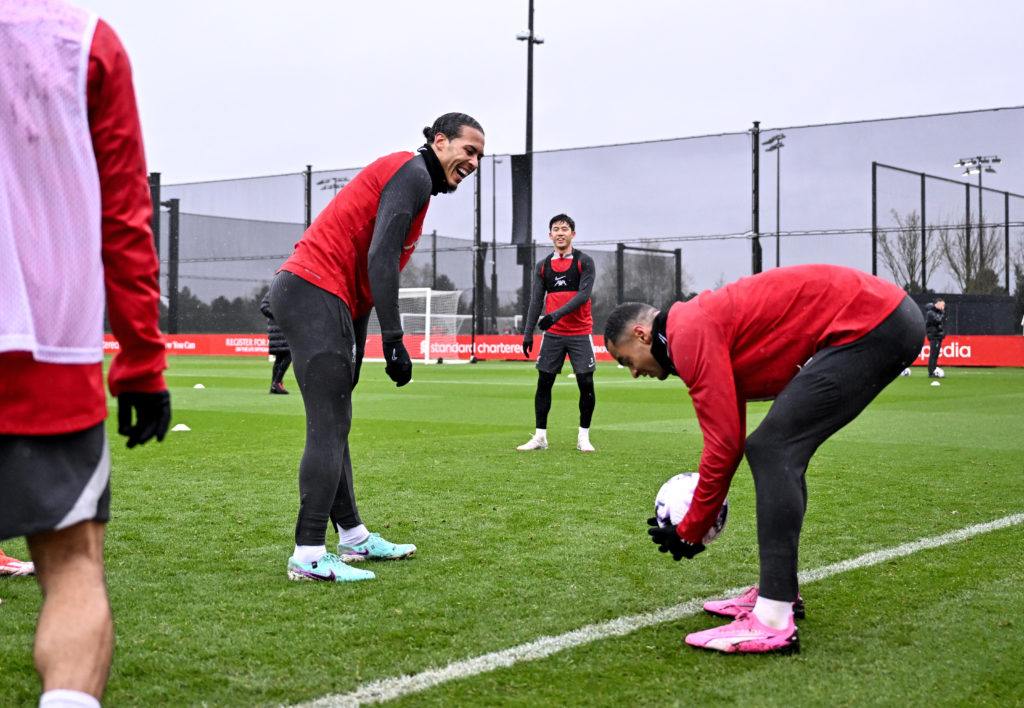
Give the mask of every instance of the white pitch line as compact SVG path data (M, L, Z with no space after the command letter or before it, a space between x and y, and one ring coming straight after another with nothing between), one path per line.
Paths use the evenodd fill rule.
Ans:
M621 617L556 636L546 636L525 644L452 663L440 669L430 669L411 676L400 676L372 682L350 693L326 696L291 708L354 708L367 704L387 701L428 689L446 682L469 677L527 661L543 658L561 651L611 637L622 636L644 628L672 621L695 614L703 608L704 599L693 600L653 612ZM1024 522L1024 512L940 535L865 554L855 558L800 573L800 582L804 584L824 579L837 574L882 563L902 556L964 540L973 536L1013 526ZM722 591L721 596L735 595L747 590L747 585Z

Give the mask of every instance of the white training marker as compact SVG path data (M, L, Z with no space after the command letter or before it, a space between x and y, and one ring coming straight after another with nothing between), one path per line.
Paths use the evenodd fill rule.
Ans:
M205 389L205 387L203 384L199 383L196 383L193 388L196 389Z
M190 431L191 429L186 424L180 423L176 425L170 430L175 431Z
M932 381L934 382L931 382L931 386L939 386L941 385L940 382L936 381Z

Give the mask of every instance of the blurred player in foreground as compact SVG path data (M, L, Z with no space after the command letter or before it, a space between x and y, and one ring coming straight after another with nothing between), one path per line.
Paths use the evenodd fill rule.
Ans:
M165 345L158 327L158 264L150 226L152 209L129 60L113 29L92 14L57 0L0 2L0 171L0 370L0 540L25 535L43 597L34 644L35 664L43 683L39 706L98 706L107 682L115 634L104 577L103 546L110 499L110 458L105 429L107 406L103 383L103 305L120 348L109 367L109 391L117 398L119 430L131 448L154 437L162 441L170 421L170 398L164 382Z
M822 265L775 268L675 304L665 313L639 302L619 305L606 321L605 342L610 354L636 377L680 377L688 388L704 438L697 486L689 512L675 528L652 525L648 532L661 551L671 553L676 560L691 558L705 549L701 540L714 522L739 464L745 453L755 482L760 583L736 599L705 604L707 612L736 618L731 624L686 636L690 645L725 652L779 652L800 651L793 604L802 616L797 577L798 543L807 501L805 474L809 459L824 441L852 420L919 354L925 330L921 311L903 290L887 281L850 268ZM775 399L763 422L746 437L746 401Z
M35 571L33 562L29 562L21 561L5 554L0 548L0 575L13 576L22 576L33 575Z
M355 500L349 442L352 413L352 392L358 381L371 310L376 306L386 363L385 372L399 387L408 384L412 376L412 362L405 347L398 303L400 273L416 248L431 195L451 192L477 168L485 147L482 126L468 115L448 112L423 131L427 142L415 152L396 152L374 161L343 187L309 227L273 281L270 293L271 309L291 348L294 371L306 412L306 443L299 469L300 504L295 532L295 549L286 567L289 579L337 582L371 579L374 573L347 565L345 561L401 559L417 551L413 544L395 544L368 530L361 520ZM326 552L326 528L330 519L339 535L338 555Z
M547 420L551 405L552 388L568 354L578 387L580 421L576 449L587 452L595 451L588 434L596 402L593 377L596 367L592 338L591 294L596 275L593 258L572 246L576 234L574 220L565 214L558 214L549 221L549 235L554 247L554 252L536 264L529 308L525 322L522 348L524 356L529 357L533 347L533 330L536 325L545 333L537 359L538 381L534 400L536 429L530 440L516 449L523 451L547 449ZM540 316L542 306L546 314Z

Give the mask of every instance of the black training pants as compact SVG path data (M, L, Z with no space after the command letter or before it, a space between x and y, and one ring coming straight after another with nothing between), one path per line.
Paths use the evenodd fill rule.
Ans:
M929 375L933 375L937 367L939 355L944 337L928 337L929 347L928 371Z
M807 502L805 474L809 459L824 441L856 417L919 354L924 333L923 317L917 306L908 296L894 312L870 333L851 343L827 348L817 352L776 398L764 420L746 440L745 453L755 482L757 526L760 563L760 594L769 599L794 602L797 598L798 543Z
M276 354L272 369L272 385L281 383L288 369L291 364L292 358L290 350L287 350L282 353Z
M328 521L332 520L345 529L362 524L355 499L348 439L352 415L351 394L357 378L365 345L367 317L354 323L347 305L338 297L286 271L282 271L275 277L270 290L271 306L277 321L289 343L295 375L304 403L306 415L306 442L299 470L300 505L295 533L296 545L324 546Z

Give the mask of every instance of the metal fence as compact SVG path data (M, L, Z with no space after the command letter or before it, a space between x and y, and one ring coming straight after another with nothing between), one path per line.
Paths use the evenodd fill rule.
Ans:
M942 223L977 226L981 214L989 231L1000 225L998 257L988 255L998 286L1012 290L1013 265L1024 258L1021 253L1024 182L1024 145L1020 137L1024 106L994 110L809 126L791 126L658 141L534 153L532 227L536 260L548 252L547 221L555 213L566 212L577 222L576 246L594 256L599 277L594 296L598 332L619 293L634 291L651 300L710 289L762 268L813 262L843 263L908 285L880 253L879 235L894 239L917 210L926 230ZM309 167L294 174L159 186L159 201L176 200L180 210L177 287L201 303L256 299L290 251L307 224L360 169L314 170ZM402 285L464 289L464 313L480 298L483 314L476 331L493 331L496 322L522 312L522 274L512 242L512 185L509 155L487 155L475 176L454 193L431 200L421 241L404 274ZM984 210L966 218L965 193L980 194L975 176L962 177L953 163L968 154L1000 156L996 174L984 173ZM964 290L952 265L940 257L927 264L925 288L947 294ZM159 224L162 286L166 292L170 270L169 216L165 208ZM628 250L623 269L615 267L618 246L682 253L679 283L669 255ZM929 175L926 211L920 208L920 174ZM474 282L474 253L483 260L483 282ZM1012 192L1008 206L995 196ZM875 163L889 167L880 178Z

